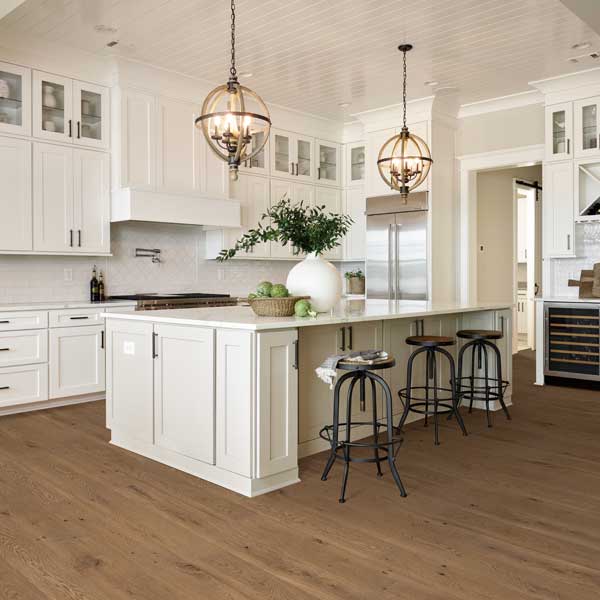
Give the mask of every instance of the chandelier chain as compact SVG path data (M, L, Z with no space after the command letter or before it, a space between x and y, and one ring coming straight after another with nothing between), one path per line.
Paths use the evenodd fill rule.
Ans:
M237 79L237 72L235 64L235 4L235 0L231 0L231 61L230 74L232 79Z
M403 52L403 126L405 129L407 125L406 120L406 97L407 77L406 54L406 49Z

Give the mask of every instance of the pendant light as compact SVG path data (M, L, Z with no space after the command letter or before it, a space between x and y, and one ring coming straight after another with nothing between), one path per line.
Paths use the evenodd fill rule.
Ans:
M400 132L385 142L380 151L377 162L379 173L388 186L392 189L398 191L405 203L408 193L420 185L428 175L432 162L431 153L425 141L419 137L409 132L406 116L406 84L407 80L406 59L406 53L412 49L412 44L402 44L398 48L403 54L403 126Z
M231 63L228 82L212 90L207 96L203 104L201 114L195 121L196 127L201 128L210 148L223 160L229 164L231 178L237 181L239 165L245 161L249 161L260 152L268 140L271 124L269 112L261 98L253 91L239 83L235 62L235 0L231 0Z

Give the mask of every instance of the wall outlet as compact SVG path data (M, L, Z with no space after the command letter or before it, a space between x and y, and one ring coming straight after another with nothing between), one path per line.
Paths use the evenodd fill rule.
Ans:
M73 280L73 270L70 268L65 268L64 271L64 281L65 281L69 282Z

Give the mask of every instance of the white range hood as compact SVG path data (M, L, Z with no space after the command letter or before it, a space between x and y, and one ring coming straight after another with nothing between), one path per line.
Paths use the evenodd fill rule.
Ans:
M137 221L197 225L206 226L212 228L241 227L240 204L234 200L208 197L173 194L124 188L113 192L111 222Z

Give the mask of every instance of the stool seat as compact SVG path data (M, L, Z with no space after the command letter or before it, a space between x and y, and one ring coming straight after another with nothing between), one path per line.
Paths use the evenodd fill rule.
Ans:
M494 340L501 339L503 335L502 331L494 330L459 330L456 334L458 338L466 339L481 340Z
M416 346L427 347L433 347L450 346L454 344L455 340L451 337L443 336L423 335L421 336L410 336L405 339L406 343L410 345Z
M388 356L388 358L375 360L371 363L362 363L354 361L339 361L337 365L338 369L346 371L361 371L387 369L396 365L395 360L392 356Z

